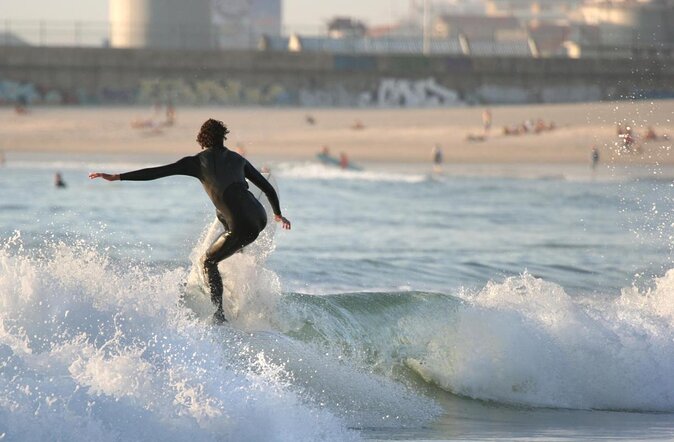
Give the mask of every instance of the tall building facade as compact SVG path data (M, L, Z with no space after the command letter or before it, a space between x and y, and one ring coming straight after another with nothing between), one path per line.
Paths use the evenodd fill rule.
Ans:
M563 20L567 19L571 13L579 7L583 2L583 0L486 0L486 11L488 15L512 15L523 21L538 20L546 20L550 21Z
M183 49L239 48L254 48L262 35L279 36L282 30L282 0L109 0L109 7L111 26L110 44L114 47L178 48Z
M263 35L278 36L282 33L282 0L212 0L212 10L213 22L217 37L217 43L219 47L228 48L251 48L256 46L258 41Z
M674 45L674 0L588 0L581 10L585 23L598 27L600 34L601 43L605 45L634 46L647 46Z
M210 0L192 0L188 1L166 0L109 0L109 8L111 27L110 44L114 47L135 47L193 49L208 49L213 47Z

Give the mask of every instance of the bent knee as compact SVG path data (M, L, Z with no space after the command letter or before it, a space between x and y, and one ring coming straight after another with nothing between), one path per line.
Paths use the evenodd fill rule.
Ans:
M244 246L250 244L256 240L259 236L260 232L259 230L250 230L248 231L243 233L242 238L242 242Z

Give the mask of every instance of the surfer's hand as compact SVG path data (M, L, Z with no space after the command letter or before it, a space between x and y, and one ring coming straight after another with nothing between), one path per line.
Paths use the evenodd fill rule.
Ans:
M102 178L108 181L116 181L120 180L120 175L118 174L110 174L104 173L97 172L93 173L88 174L90 179L101 178Z
M291 224L290 221L286 218L280 215L275 215L275 221L277 222L281 222L282 224L282 228L288 230L292 229L291 228Z

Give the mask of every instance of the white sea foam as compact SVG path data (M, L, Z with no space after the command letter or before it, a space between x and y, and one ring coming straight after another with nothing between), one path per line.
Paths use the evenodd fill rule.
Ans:
M332 166L328 166L314 162L306 162L304 163L281 163L276 168L277 172L280 176L297 179L318 180L346 180L363 181L417 183L429 180L428 175L410 173L410 174L390 172L377 170L347 170Z
M433 401L417 394L396 381L359 366L312 343L285 336L274 330L285 312L277 306L282 297L276 275L262 266L264 256L273 248L270 231L266 231L256 246L221 263L232 307L229 326L214 327L183 306L184 284L191 272L187 269L162 270L125 262L112 262L105 253L83 241L48 243L38 249L24 250L18 233L0 251L0 428L13 440L340 440L356 440L359 434L348 428L397 427L425 423L440 411ZM193 256L195 262L218 229L207 230ZM197 292L207 306L208 298Z
M624 289L618 296L571 297L559 286L525 274L457 296L423 293L363 293L345 296L282 295L277 275L263 267L264 257L274 249L269 230L254 247L221 263L231 305L230 326L212 327L181 306L182 285L191 271L181 268L163 270L136 264L111 262L105 253L85 242L51 243L26 251L18 234L0 249L0 429L12 440L222 440L351 440L359 436L348 428L415 425L437 416L438 406L393 379L400 379L398 367L403 364L448 391L479 399L531 406L659 411L674 412L674 300L674 270L655 281L651 290ZM217 231L215 227L204 234L193 255L195 264Z
M493 282L477 293L465 292L456 297L448 295L416 292L386 293L359 293L316 297L305 295L284 298L278 326L289 334L300 334L305 341L321 343L327 351L394 377L398 366L405 365L428 382L454 393L477 399L512 404L540 407L674 412L674 331L674 269L655 281L654 288L646 291L629 288L616 295L571 297L559 286L526 274L497 283Z
M270 363L283 366L287 375L292 377L292 384L301 387L315 402L323 405L332 404L332 411L353 427L390 427L419 425L438 415L440 409L433 401L415 394L406 387L387 377L372 374L372 367L357 360L346 358L332 345L325 346L301 339L297 340L278 333L258 333L246 337L246 347L264 353ZM292 311L288 311L277 275L262 265L265 259L274 249L273 235L276 224L269 223L256 242L247 248L243 253L237 254L220 263L219 268L225 287L223 302L226 316L234 327L244 330L287 331L286 323L296 317L304 317L307 313L307 305L292 305ZM219 221L215 220L205 231L191 254L192 268L187 280L196 298L191 297L186 300L190 308L207 319L214 310L207 296L203 293L205 285L202 274L201 259L206 249L223 230ZM326 326L339 325L330 310L321 311L321 323Z
M20 240L15 238L0 253L0 430L10 440L292 440L353 440L358 435L346 428L346 423L326 408L312 403L299 388L292 386L283 365L273 362L264 352L247 341L249 335L230 327L213 327L193 320L179 304L180 287L187 270L152 271L141 266L114 264L86 244L53 244L31 253L21 250Z
M535 278L528 274L499 283L491 283L478 293L461 295L463 302L447 325L430 338L422 357L410 359L408 365L419 372L427 380L455 393L479 399L535 406L593 409L674 411L674 380L671 375L674 370L674 270L656 281L654 289L643 292L633 288L625 289L619 297L571 298L560 286Z

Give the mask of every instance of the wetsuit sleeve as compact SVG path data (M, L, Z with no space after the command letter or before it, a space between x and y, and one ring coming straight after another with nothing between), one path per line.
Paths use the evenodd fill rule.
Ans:
M137 170L120 174L120 180L125 181L142 181L153 180L169 176L178 175L184 175L199 178L200 169L199 165L199 161L197 157L191 156L189 157L185 157L174 163L163 166L156 167Z
M281 211L277 194L274 188L264 176L253 166L247 161L244 170L246 178L263 191L271 204L274 214L281 217Z

